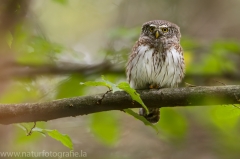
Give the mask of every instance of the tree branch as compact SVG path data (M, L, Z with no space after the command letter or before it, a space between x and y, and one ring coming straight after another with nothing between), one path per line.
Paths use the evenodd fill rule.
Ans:
M116 66L108 61L104 61L100 63L96 64L86 65L88 64L62 63L58 63L58 65L54 64L35 65L33 64L20 64L16 62L12 61L9 61L5 59L5 61L1 63L0 62L0 67L1 67L5 68L0 72L0 80L4 80L9 79L14 77L17 78L23 78L28 77L33 78L37 76L44 75L67 75L77 73L85 76L93 74L103 74L108 73L113 74L124 75L125 73L125 69L123 69L123 66L119 65ZM196 81L204 81L208 79L221 78L229 79L233 80L237 80L240 78L240 74L236 73L211 74L206 75L202 74L193 74L190 73L186 74L184 79L192 79Z
M137 103L132 104L132 100L130 96L125 92L119 91L120 92L110 93L106 94L106 95L102 101L101 105L97 104L97 101L102 98L102 94L62 99L48 102L38 103L12 104L8 104L0 105L0 124L8 124L24 122L49 121L50 120L65 117L82 115L94 113L103 111L116 110L122 110L128 108L137 108L142 106ZM166 88L158 90L140 90L138 91L145 104L149 107L162 107L185 106L200 106L213 105L236 104L240 104L240 86L236 85L231 86L205 87L196 87L174 88Z
M79 74L86 76L93 74L102 74L106 73L119 74L124 74L124 70L113 66L109 61L104 61L101 63L89 65L85 64L64 63L59 63L58 65L52 64L36 65L30 64L32 65L25 65L12 61L7 61L6 63L2 64L0 62L0 66L4 66L5 69L0 72L0 80L6 80L10 78L16 77L17 78L23 78L28 77L33 78L37 76L44 75L67 75L76 73Z

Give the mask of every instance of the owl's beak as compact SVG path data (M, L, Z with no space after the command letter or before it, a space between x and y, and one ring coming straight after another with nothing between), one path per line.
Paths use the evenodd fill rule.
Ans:
M158 38L160 35L160 33L158 29L155 33L155 37Z

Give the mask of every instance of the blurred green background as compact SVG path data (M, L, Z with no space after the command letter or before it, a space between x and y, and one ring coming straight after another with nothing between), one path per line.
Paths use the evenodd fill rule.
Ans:
M72 64L96 64L108 60L123 72L113 73L104 73L105 78L114 83L126 80L124 69L129 52L140 34L141 26L144 22L156 19L164 19L175 23L180 26L182 35L181 43L183 47L186 64L186 76L180 87L185 87L185 82L200 86L215 86L240 84L240 29L240 1L236 0L223 1L219 0L208 1L178 0L99 0L51 0L45 1L31 0L24 21L16 25L14 29L10 29L6 40L14 55L15 59L23 64L39 64L54 63L58 65L63 63ZM84 116L72 117L37 123L39 128L56 129L62 133L69 135L74 145L74 151L78 152L83 151L87 152L87 158L114 159L181 159L238 159L240 154L240 126L239 119L240 111L237 105L221 105L218 106L161 108L161 119L157 126L160 131L157 135L155 130L130 116L120 111L103 112ZM101 74L91 74L85 75L73 74L62 76L40 76L33 78L23 78L1 84L0 103L7 103L37 102L106 92L107 88L97 87L86 87L78 83L101 79ZM55 140L37 133L27 136L24 131L15 125L0 125L0 151L47 151L64 152L70 150Z

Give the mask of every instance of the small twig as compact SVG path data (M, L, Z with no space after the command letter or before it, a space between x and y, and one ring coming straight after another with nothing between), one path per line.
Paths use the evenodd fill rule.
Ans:
M239 98L237 97L235 93L234 94L234 95L237 101L240 102ZM233 106L239 109L240 109L240 107L234 104L232 104Z
M240 100L234 92L234 95L237 101L240 102Z
M110 88L109 90L102 95L102 98L97 101L97 104L101 105L99 104L101 104L103 99L104 99L105 95L112 91Z
M30 136L32 134L32 130L36 127L36 123L35 121L33 126L27 134L27 136Z
M226 84L217 80L212 80L225 86L226 86Z

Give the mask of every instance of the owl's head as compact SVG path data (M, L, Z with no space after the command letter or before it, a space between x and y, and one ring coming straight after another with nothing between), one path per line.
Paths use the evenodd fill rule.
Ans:
M180 29L176 24L163 20L155 20L151 21L144 23L142 27L142 31L141 36L146 36L152 39L152 40L159 39L165 39L165 38L169 39L173 38L178 40L179 42L180 40L181 35L180 33Z

